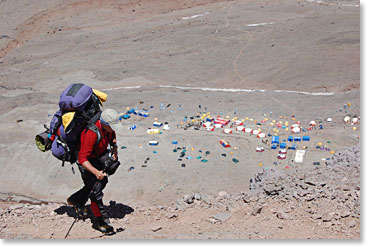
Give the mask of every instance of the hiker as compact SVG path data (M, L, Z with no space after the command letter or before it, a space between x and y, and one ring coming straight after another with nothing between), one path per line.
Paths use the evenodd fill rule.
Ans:
M116 142L116 131L120 131L122 128L118 114L114 109L105 109L101 114L100 118L95 124L101 135L100 142L96 141L98 137L96 132L88 129L83 130L81 134L77 165L80 171L82 179L84 183L84 187L70 196L67 200L68 204L73 206L76 211L78 216L84 218L87 216L85 205L90 197L91 203L91 209L95 218L93 225L94 228L106 234L114 233L114 229L111 225L105 208L102 200L103 196L103 190L108 182L107 173L104 172L105 166L105 161L110 153L113 161L118 162L118 154ZM108 146L110 146L110 150L109 152Z

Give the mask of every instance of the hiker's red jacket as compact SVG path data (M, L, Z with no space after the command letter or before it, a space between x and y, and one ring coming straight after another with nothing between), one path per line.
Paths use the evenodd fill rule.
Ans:
M78 161L81 165L82 164L86 161L91 158L96 158L102 155L107 149L109 142L113 140L115 137L115 132L109 133L103 129L99 120L94 124L97 126L101 133L101 139L98 145L96 145L97 139L97 134L91 130L86 131L86 130L83 131L81 135L80 148L78 156Z

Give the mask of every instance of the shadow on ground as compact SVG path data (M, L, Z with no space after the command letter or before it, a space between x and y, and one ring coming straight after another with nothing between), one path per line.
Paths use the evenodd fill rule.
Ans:
M119 203L116 203L116 201L109 201L109 206L105 205L107 213L109 218L114 218L121 219L125 217L125 215L134 212L134 209L130 206ZM76 218L77 218L77 214L72 206L66 206L64 205L54 210L57 214L66 214L71 217ZM93 218L94 216L89 205L86 206L87 210L87 218Z

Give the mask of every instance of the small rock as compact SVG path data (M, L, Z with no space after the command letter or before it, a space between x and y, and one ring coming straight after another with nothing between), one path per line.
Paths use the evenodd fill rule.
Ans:
M266 203L266 199L262 197L261 196L258 200L258 203L261 204L265 204Z
M325 224L324 224L327 229L331 229L329 228L333 225L332 222L325 222Z
M277 218L286 220L290 220L290 216L287 214L283 212L278 212L277 214Z
M328 213L322 216L322 221L324 222L328 222L332 220L333 218L332 214Z
M320 219L323 217L319 214L316 213L311 216L313 218L311 219L318 220L316 219Z
M194 204L200 206L202 203L200 200L194 200Z
M223 213L219 213L213 216L213 218L221 222L223 222L231 218L232 214L231 213L221 212Z
M203 194L201 194L201 201L202 201L207 204L211 204L210 200L208 196L209 195Z
M186 208L186 204L182 199L178 199L176 202L176 209L181 210L179 211L184 211Z
M351 229L352 228L356 226L356 222L353 220L349 222L348 225Z
M307 190L308 188L308 186L304 184L299 184L299 185L302 189Z
M226 205L221 202L217 202L219 203L215 203L215 207L221 210L226 210Z
M360 218L359 214L355 213L351 213L351 217L356 218Z
M316 186L316 183L315 182L308 179L307 178L304 182L304 183L312 186Z
M186 195L183 197L183 201L187 203L188 204L194 203L193 202L193 198L195 198L191 195Z
M165 216L169 219L176 218L178 217L177 213L173 212L169 213Z
M317 197L314 195L308 195L310 196L306 196L305 199L307 201L311 201L315 199Z
M350 216L351 214L352 213L348 210L343 210L345 211L341 212L340 216L342 217L340 218L345 218Z
M248 195L244 195L243 198L242 198L245 203L250 203L251 199L252 198Z
M263 189L267 195L277 195L280 193L278 192L282 190L281 187L277 187L273 184L268 184L270 185L266 185Z
M159 225L156 225L154 226L150 229L154 232L155 232L162 229L163 228Z
M201 200L201 195L199 193L195 193L194 195L194 199L197 200Z
M303 197L307 195L307 194L311 194L310 191L302 190L298 190L297 193L298 196Z
M228 195L226 191L220 191L218 194L219 197L222 198L227 199L228 197Z
M19 209L24 207L24 205L22 204L16 204L12 205L7 209L12 210Z
M256 216L256 215L261 213L262 207L258 205L255 205L251 213L251 215Z
M213 224L217 223L217 220L211 217L211 218L208 219L208 223L209 222Z

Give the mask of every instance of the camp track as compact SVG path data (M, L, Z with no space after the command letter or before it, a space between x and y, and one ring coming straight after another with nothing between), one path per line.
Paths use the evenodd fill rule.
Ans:
M246 82L246 81L242 75L238 72L237 63L239 59L242 55L244 51L248 46L252 40L253 39L253 35L250 32L246 31L242 31L245 32L249 37L246 44L242 47L236 56L232 64L233 68L234 68L234 72L237 76L237 77L241 79L241 81L246 83ZM235 3L231 4L224 18L226 23L224 27L225 29L229 27L230 25L229 21L228 20L228 16L230 15L232 8ZM245 83L245 88L246 86L246 84Z
M242 75L238 72L237 63L239 59L242 55L244 51L248 46L252 40L254 36L247 31L245 31L249 36L247 43L243 46L237 55L235 59L232 64L233 65L235 74L240 78L242 82L245 82L245 86L247 86L246 81Z

